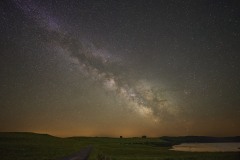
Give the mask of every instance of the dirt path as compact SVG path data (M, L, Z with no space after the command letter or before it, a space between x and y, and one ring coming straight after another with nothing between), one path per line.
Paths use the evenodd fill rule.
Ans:
M60 159L61 160L87 160L91 152L92 148L90 145L89 147L87 147L79 151L79 152L67 157Z

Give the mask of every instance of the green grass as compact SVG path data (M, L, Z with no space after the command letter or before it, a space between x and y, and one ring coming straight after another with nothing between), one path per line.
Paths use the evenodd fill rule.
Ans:
M239 160L240 158L239 153L230 152L226 153L202 153L180 152L173 151L167 150L171 147L171 143L157 138L149 138L145 139L139 138L96 138L79 137L65 138L59 138L48 135L41 134L25 133L0 133L0 159L3 160L36 160L56 160L60 158L78 151L85 147L90 145L93 146L93 150L90 156L89 160L96 160L101 157L107 157L112 160Z
M76 152L80 149L85 146L83 143L80 143L73 140L54 137L49 135L40 134L26 133L0 133L0 159L3 160L48 160L57 159L66 155Z
M202 153L180 152L172 151L168 150L172 147L166 147L166 142L160 139L156 138L149 139L135 138L124 139L112 138L85 138L87 139L81 138L75 138L75 140L82 141L92 141L93 146L96 148L93 152L92 157L91 155L90 160L95 160L98 154L102 154L108 157L111 157L112 160L239 160L240 154L232 152L226 153Z

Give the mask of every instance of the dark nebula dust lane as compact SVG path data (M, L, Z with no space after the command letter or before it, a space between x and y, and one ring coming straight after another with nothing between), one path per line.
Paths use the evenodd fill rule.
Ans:
M58 1L13 0L1 2L1 63L1 106L0 111L2 125L0 131L26 131L45 132L56 135L81 135L94 136L98 135L117 136L134 136L145 134L152 136L167 135L238 135L240 131L237 127L239 125L240 109L238 100L240 95L239 49L239 9L234 1L202 2L152 1Z

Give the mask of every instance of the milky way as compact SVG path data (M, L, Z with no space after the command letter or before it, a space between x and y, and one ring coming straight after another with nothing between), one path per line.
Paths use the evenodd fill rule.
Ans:
M25 14L28 18L32 19L42 28L46 35L46 38L52 41L48 43L54 43L49 47L55 48L59 48L63 49L66 54L77 60L77 64L79 67L80 72L89 78L97 82L100 82L104 89L115 94L116 98L120 98L120 100L126 101L129 105L129 109L130 109L144 116L147 116L153 118L153 120L158 121L161 116L161 112L164 112L164 114L176 114L178 109L174 105L170 104L169 100L157 95L158 88L152 86L150 82L146 82L142 80L137 80L139 84L135 86L129 86L127 79L120 74L114 73L115 72L110 70L112 65L118 65L115 57L113 57L110 53L106 55L106 51L96 49L93 44L84 44L79 40L70 35L67 31L60 29L61 25L56 23L52 17L43 11L39 8L31 1L14 1L17 5ZM125 66L118 66L121 67Z
M219 135L240 133L236 128L240 114L238 98L240 94L239 73L239 21L238 10L235 4L225 1L213 2L195 2L187 3L183 2L145 1L122 2L100 1L93 2L83 1L55 1L13 0L7 2L3 1L1 33L2 41L1 49L2 53L1 64L3 79L1 83L2 106L1 110L2 120L14 124L19 121L18 130L25 130L51 133L61 135L81 134L86 135L118 135L117 131L122 131L127 136L146 133L153 136L164 134L184 135L189 134L196 134ZM2 130L15 130L5 123ZM229 132L221 131L220 120ZM10 120L7 115L14 115L15 119ZM39 113L43 116L33 116ZM67 127L71 131L65 132ZM42 126L36 129L36 125ZM58 128L53 128L57 124ZM72 131L75 127L77 131Z

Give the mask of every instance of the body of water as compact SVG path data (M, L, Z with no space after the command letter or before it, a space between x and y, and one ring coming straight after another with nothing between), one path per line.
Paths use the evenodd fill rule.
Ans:
M240 143L183 143L179 145L175 145L169 150L179 151L196 152L240 152Z

